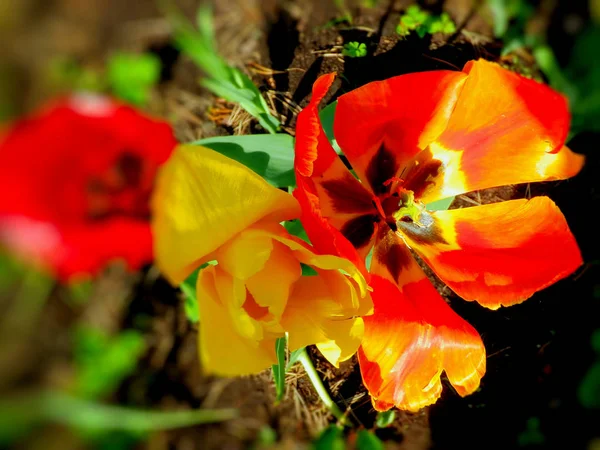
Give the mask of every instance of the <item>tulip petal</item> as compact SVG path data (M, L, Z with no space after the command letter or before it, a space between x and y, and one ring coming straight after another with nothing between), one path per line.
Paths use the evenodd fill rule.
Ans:
M368 289L367 283L364 276L353 263L345 258L334 255L315 253L315 249L299 238L292 236L279 224L267 223L263 222L245 231L246 234L257 236L268 236L273 239L289 248L293 253L294 257L301 263L308 265L318 270L329 271L342 271L348 274L357 286L361 297L366 297ZM354 304L358 305L358 300Z
M448 71L434 71L402 75L382 81L372 82L339 97L334 123L334 133L338 143L362 182L368 182L374 192L380 194L390 190L383 183L395 176L403 177L403 169L411 158L430 144L444 130L466 78L465 73Z
M446 129L416 160L420 165L407 171L406 188L415 191L415 196L425 203L471 191L510 184L565 179L578 173L584 162L584 157L569 150L564 144L568 133L570 118L565 97L544 85L511 72L494 63L479 60L467 63L464 69L468 76Z
M283 327L289 334L288 344L291 351L315 343L329 361L337 367L340 361L348 359L356 352L362 337L363 327L361 318L357 316L357 310L347 307L344 301L356 289L345 278L341 273L320 271L319 276L303 277L296 283L281 322ZM332 284L347 283L345 291L342 296L337 296L336 288L332 289Z
M228 376L236 376L257 373L276 363L275 346L276 337L269 337L258 341L252 337L256 335L252 327L252 320L245 316L245 311L239 304L239 290L235 285L233 278L217 266L209 266L199 273L197 288L197 294L200 316L211 319L202 321L199 330L199 349L202 366L206 373ZM238 324L246 322L246 328L241 330Z
M286 306L293 284L301 277L302 273L300 263L291 250L286 246L279 242L274 242L272 246L273 248L269 259L261 270L249 278L246 282L246 287L260 306L266 307L276 320L279 320Z
M210 258L212 252L240 232L261 219L266 219L276 222L298 217L300 213L298 205L292 196L271 186L259 176L241 164L205 147L184 145L179 147L162 169L153 198L153 230L156 260L163 273L175 284L182 282L198 265Z
M536 197L530 200L522 199L460 209L433 212L428 218L421 221L428 225L421 227L414 224L399 223L399 228L408 243L449 287L465 300L474 300L486 307L493 309L522 302L536 292L569 275L582 264L580 251L563 215L556 205L548 197Z
M357 220L373 213L373 196L347 169L330 144L320 123L318 113L318 105L333 82L335 73L321 76L314 84L311 102L298 116L296 131L295 158L295 166L297 185L294 195L302 206L302 221L308 236L315 247L320 251L347 257L360 267L364 269L364 259L370 248L369 244L375 229L374 220L363 220L357 227ZM361 249L358 255L354 247Z
M364 336L358 354L363 381L371 396L374 409L384 412L394 406L404 410L415 411L436 401L442 392L440 376L443 370L459 395L465 396L476 390L485 371L486 359L484 346L476 330L451 310L423 273L421 280L404 285L401 291L387 279L374 275L371 282L375 311L373 315L364 318Z

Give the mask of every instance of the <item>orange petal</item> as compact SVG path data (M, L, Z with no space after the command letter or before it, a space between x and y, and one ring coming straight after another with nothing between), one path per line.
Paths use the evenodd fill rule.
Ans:
M493 309L522 302L536 292L569 275L582 264L580 251L563 215L556 205L548 197L536 197L530 200L521 199L461 209L434 212L421 219L424 226L399 222L399 228L408 243L449 287L466 300L474 300L486 307Z
M313 245L320 251L342 256L348 258L360 267L364 268L362 261L370 249L368 245L375 230L374 222L360 218L373 214L374 210L371 193L350 173L329 143L320 123L318 115L318 106L334 79L335 74L329 74L321 77L314 83L311 103L299 114L296 128L295 159L295 168L298 188L293 193L302 206L302 222ZM349 241L349 239L361 250L360 256Z
M406 188L414 190L416 196L426 203L470 191L503 185L568 178L576 174L584 164L584 156L573 153L564 145L569 127L570 117L565 98L547 86L504 69L495 63L480 60L467 63L464 69L468 76L446 129L418 158L421 167L413 171L420 174L415 183L409 180L413 175L407 174ZM423 166L429 167L429 178L423 177Z
M374 315L364 317L364 336L358 354L363 381L371 396L375 409L383 411L395 406L401 409L415 411L436 401L442 392L440 376L444 370L450 382L462 397L476 390L485 371L486 360L484 347L480 337L475 329L454 313L423 274L421 280L406 284L401 291L388 280L378 276L372 276L372 296L375 310Z
M341 96L338 101L334 123L334 131L337 141L361 180L368 183L377 194L387 189L382 184L393 176L402 176L403 168L412 157L425 148L444 130L466 77L465 73L448 71L432 71L398 76L384 81L373 82Z

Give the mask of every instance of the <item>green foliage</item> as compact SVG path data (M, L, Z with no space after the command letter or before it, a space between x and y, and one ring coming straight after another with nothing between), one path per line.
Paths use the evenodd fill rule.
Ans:
M108 336L104 331L89 327L80 327L75 331L74 352L74 359L76 367L75 392L81 397L93 399L105 396L113 392L127 376L134 372L138 359L145 350L145 344L143 336L134 330L127 330L113 337Z
M299 362L300 358L306 351L305 347L302 347L302 348L295 350L290 353L290 356L286 366L286 371L289 371L293 365Z
M367 54L367 48L365 43L360 43L356 41L352 41L347 43L343 45L342 55L347 57L354 58L365 57Z
M294 149L293 138L286 134L276 134L272 135L255 135L223 136L204 139L192 143L192 145L202 145L210 148L245 165L276 187L282 187L295 186L295 177L293 168L294 156Z
M503 38L507 42L521 38L524 34L524 30L526 22L533 13L534 9L531 3L523 0L486 0L487 5L493 19L494 35L499 38Z
M149 99L150 93L159 80L161 68L160 59L151 53L131 53L117 52L108 57L105 70L98 70L83 66L71 58L58 58L52 61L49 72L51 81L61 89L72 90L80 90L96 92L108 92L126 102L138 106L144 106Z
M186 316L192 323L196 323L200 321L200 316L198 302L196 293L197 291L197 281L200 271L210 265L215 265L218 263L215 260L202 264L199 268L195 270L181 283L180 288L184 294L184 309Z
M600 409L600 361L596 361L585 374L577 390L577 395L580 403L585 407L591 409Z
M272 370L276 391L276 404L278 404L283 398L285 394L285 385L286 363L286 355L287 337L277 338L275 346L277 360L277 364L272 365Z
M590 26L581 33L576 42L569 62L564 72L565 78L570 81L571 90L562 89L570 98L573 118L572 123L572 132L585 130L594 131L600 131L600 60L597 55L600 44L600 25Z
M268 425L264 425L259 429L255 444L256 445L250 448L271 448L277 441L277 434L275 430Z
M447 34L451 34L456 32L456 26L454 22L447 13L443 13L438 17L432 18L428 26L427 32L430 34L439 33Z
M600 409L600 329L597 329L592 333L591 342L592 347L597 356L596 360L584 376L578 388L577 393L579 401L584 407L592 409Z
M385 428L391 425L395 419L396 415L395 410L391 409L390 410L378 413L376 419L376 427L381 428Z
M197 300L196 289L197 281L199 273L202 267L197 269L188 276L180 286L185 298L184 303L184 309L186 316L190 322L195 323L199 322L199 309Z
M200 80L200 84L211 91L216 95L230 101L237 103L250 114L257 119L264 128L271 133L276 133L280 126L280 122L271 114L267 105L260 92L249 77L239 70L227 64L218 53L215 44L211 9L206 7L202 7L198 10L197 19L197 29L178 13L171 11L170 16L176 46L204 71L206 77Z
M341 153L341 150L335 139L333 129L336 108L337 106L337 101L328 105L320 111L319 116L324 131L328 139L332 145L336 152Z
M543 434L540 429L540 419L537 417L531 417L526 424L526 429L518 435L518 444L521 446L537 445L541 445L545 443L545 438Z
M102 71L96 70L82 65L72 58L66 57L57 57L50 61L48 69L48 77L51 84L62 90L101 92L106 89L106 83Z
M416 31L419 37L423 38L427 34L441 33L450 34L456 32L456 26L447 13L443 13L439 16L435 16L426 11L422 10L418 5L411 5L401 17L399 23L396 28L397 33L401 36L408 36L412 31Z
M123 431L135 434L224 421L237 417L237 410L230 409L214 410L152 411L118 406L111 406L75 397L59 392L51 391L47 392L39 392L23 396L3 398L0 403L0 443L10 443L38 424L49 422L71 426L89 435L114 431Z
M452 196L429 203L425 206L428 211L436 211L447 210L450 206L456 197Z
M356 450L384 450L384 445L382 441L372 432L366 429L358 430L355 446Z
M308 243L311 243L302 224L300 220L296 219L285 221L284 226L290 234L300 238Z
M314 276L318 275L318 273L315 269L310 266L301 263L302 275L303 276Z
M16 284L24 275L26 271L26 267L10 255L0 249L0 293L6 293L14 289Z
M324 429L319 436L313 443L312 448L314 450L343 450L346 448L343 434L343 430L339 427L334 425L330 425L330 426Z
M146 104L149 98L151 89L158 83L160 77L161 65L160 59L155 55L148 53L137 54L129 53L115 53L110 56L107 63L107 68L106 77L111 90L118 97L129 103L139 106Z
M85 279L87 280L82 280L73 282L68 284L69 297L68 300L71 305L77 306L84 305L89 299L93 291L93 282L89 279Z
M373 8L377 6L379 2L379 0L363 0L361 3L363 7L368 8Z

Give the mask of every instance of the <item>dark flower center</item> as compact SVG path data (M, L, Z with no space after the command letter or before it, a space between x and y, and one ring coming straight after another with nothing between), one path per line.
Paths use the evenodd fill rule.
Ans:
M151 164L132 151L125 149L118 157L110 168L103 173L90 177L86 187L87 209L87 219L91 221L100 221L119 216L128 217L147 221L150 217L149 199L151 194L156 167Z

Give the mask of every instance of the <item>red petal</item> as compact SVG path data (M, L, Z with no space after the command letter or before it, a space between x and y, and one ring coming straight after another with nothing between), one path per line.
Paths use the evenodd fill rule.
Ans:
M418 157L421 166L437 163L439 167L429 173L430 177L426 185L415 184L411 189L419 192L422 201L426 203L465 192L503 185L568 178L576 174L584 164L584 157L574 153L564 146L569 127L570 118L565 97L544 85L511 72L494 63L478 60L467 64L464 69L468 76L446 129L427 150Z
M302 208L302 222L312 243L318 251L342 256L354 262L364 273L364 258L369 250L371 239L375 231L375 223L372 218L374 211L372 196L348 170L329 143L320 123L317 108L319 103L333 82L335 74L330 74L321 77L314 83L312 102L299 114L296 128L295 165L297 188L294 193ZM352 242L360 249L360 254L354 249Z
M522 302L536 292L569 275L582 264L580 251L563 215L555 204L548 197L536 197L530 200L515 200L480 206L431 213L428 226L422 228L412 224L398 223L408 243L449 287L466 300L474 300L487 307L493 309Z
M368 183L377 194L382 188L382 183L395 176L402 176L403 168L411 158L428 145L444 130L466 77L465 73L446 71L432 71L398 76L384 81L373 82L341 96L338 101L334 124L334 130L337 141L361 180Z
M389 281L378 276L373 276L371 283L373 290L374 314L363 318L365 325L364 337L358 354L363 381L370 393L375 410L383 411L395 406L401 409L415 411L434 402L439 398L442 388L440 377L443 370L459 395L464 396L476 390L485 371L485 349L477 331L452 311L426 278L405 285L402 292Z

